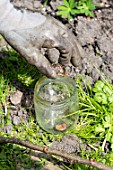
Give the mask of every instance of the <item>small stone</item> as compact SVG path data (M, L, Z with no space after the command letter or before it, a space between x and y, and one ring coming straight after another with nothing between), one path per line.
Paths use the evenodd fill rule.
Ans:
M35 0L33 4L34 8L38 9L38 8L42 7L42 6L41 2Z
M22 117L23 113L23 111L21 110L18 111L18 116L21 117Z
M52 1L50 1L50 4L53 10L57 10L57 7L58 5Z
M42 135L43 131L41 129L38 131L38 135Z
M57 124L55 127L56 130L59 131L63 131L67 129L67 125L64 123L60 123L62 124Z
M9 133L7 134L11 134L13 129L12 125L8 125L4 127L4 132Z
M20 122L20 117L14 115L13 119L13 123L14 125L18 125Z
M51 62L55 64L59 63L58 62L59 56L60 54L58 50L54 48L50 49L48 51L48 57Z
M20 91L18 89L16 93L11 95L10 98L11 103L15 105L16 105L20 104L23 96L23 93Z
M21 0L17 1L18 0L13 0L12 2L14 6L19 8L23 6L22 3L22 1Z
M30 0L24 0L24 2L25 8L30 9L32 10L33 8L33 2Z
M52 11L50 7L48 5L46 9L48 13L51 13Z
M15 114L16 116L17 114L17 110L13 111L15 110L10 110L10 116L12 120Z

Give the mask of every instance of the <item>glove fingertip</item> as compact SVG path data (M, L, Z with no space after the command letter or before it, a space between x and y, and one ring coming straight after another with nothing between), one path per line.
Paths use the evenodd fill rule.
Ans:
M81 58L78 58L72 57L71 61L74 66L77 67L81 65Z
M52 71L47 71L49 72L45 75L49 78L55 79L57 76L55 71L53 69Z
M53 70L52 69L51 77L55 79L56 77L57 76L55 71Z

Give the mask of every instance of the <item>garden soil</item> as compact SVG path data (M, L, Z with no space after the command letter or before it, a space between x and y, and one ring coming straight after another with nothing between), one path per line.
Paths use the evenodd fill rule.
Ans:
M78 41L83 48L83 53L82 68L74 68L73 66L69 66L66 70L67 74L72 77L76 77L76 73L80 73L85 77L86 81L92 83L92 84L96 81L101 78L102 75L107 76L107 78L113 81L113 1L101 0L95 0L94 3L98 4L94 13L94 18L91 18L83 16L75 16L69 23L67 19L63 19L57 16L57 6L61 4L62 4L62 0L49 1L49 4L42 8L42 4L44 1L22 0L12 0L15 6L22 9L25 8L34 11L41 11L42 14L47 15L47 14L51 15L56 18L61 22L65 24L75 35Z
M70 22L66 19L62 19L61 17L57 16L57 6L63 3L62 2L61 0L49 1L49 4L42 8L42 5L43 1L23 0L12 0L12 3L18 8L24 9L25 8L29 10L36 11L41 11L45 15L49 14L56 18L72 31L83 49L83 52L82 67L80 67L76 68L71 65L69 65L66 69L66 73L70 76L74 78L76 78L77 73L81 73L87 82L89 82L92 84L103 77L104 76L108 79L113 82L113 4L112 0L111 1L103 0L94 0L97 5L97 6L94 12L94 18L86 17L81 15L77 16L75 16ZM22 108L28 107L33 109L33 90L19 90L19 87L18 82L15 82L15 86L18 89L16 93L10 96L9 97L12 106L16 106L11 108L11 118L15 126L19 124L22 117L26 122L29 116L29 112ZM12 129L11 125L4 127L4 131L8 133L11 133ZM3 42L2 40L0 46L3 47L5 46ZM59 148L63 148L62 147L60 142ZM58 147L58 142L57 144L57 149ZM69 142L70 144L71 146L71 142ZM54 51L53 54L54 56Z

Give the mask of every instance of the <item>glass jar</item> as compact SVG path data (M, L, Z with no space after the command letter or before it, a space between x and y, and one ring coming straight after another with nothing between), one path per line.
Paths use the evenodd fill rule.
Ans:
M55 79L50 79L44 76L36 83L34 91L34 103L36 118L38 123L41 128L50 133L54 133L55 134L64 132L69 129L76 123L77 123L78 117L78 115L76 111L78 110L78 96L75 82L72 78L65 76L59 76ZM75 114L73 113L76 112Z

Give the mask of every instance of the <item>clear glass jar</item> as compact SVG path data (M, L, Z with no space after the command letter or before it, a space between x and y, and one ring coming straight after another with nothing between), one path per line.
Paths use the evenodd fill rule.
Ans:
M75 82L72 78L65 76L59 76L55 79L50 79L44 76L36 83L34 91L34 104L36 116L37 121L41 128L50 133L55 133L53 134L61 133L71 128L73 124L77 123L78 117L78 113L72 114L77 111L79 106L78 105L78 96Z

